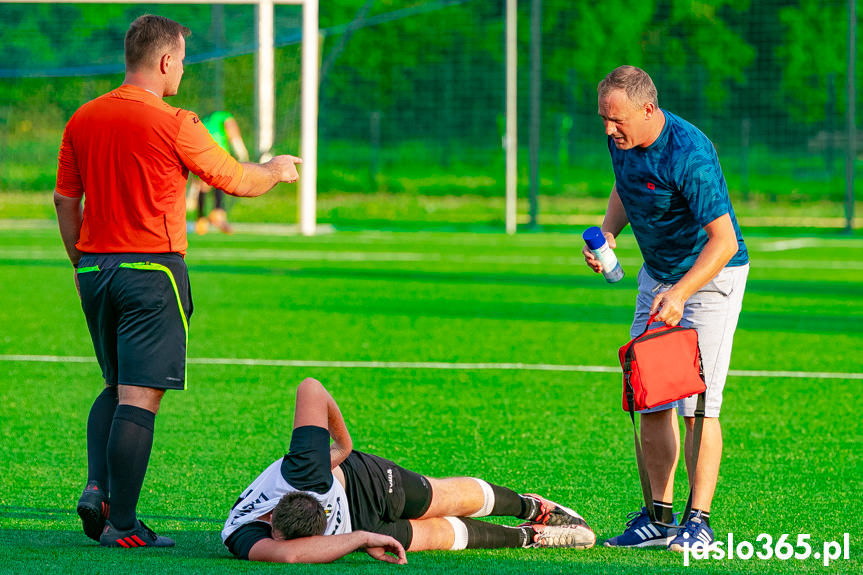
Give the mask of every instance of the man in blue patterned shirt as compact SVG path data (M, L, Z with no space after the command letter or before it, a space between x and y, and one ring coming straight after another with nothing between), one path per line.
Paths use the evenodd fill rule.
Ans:
M607 547L635 547L663 545L680 552L687 545L714 541L709 517L722 453L722 436L718 417L749 266L748 254L729 197L727 186L712 142L692 124L658 106L657 91L648 73L631 65L614 69L598 86L598 108L605 127L615 178L601 230L613 249L616 237L629 223L645 261L638 275L639 288L631 336L641 335L653 313L658 321L697 329L707 387L704 429L696 469L690 469L694 452L691 437L694 421L696 396L641 412L642 439L657 521L652 521L645 508L631 514L625 532L604 542ZM677 531L658 524L673 522L673 481L681 447L675 409L683 416L687 432L684 451L689 475L694 486L692 512ZM601 272L601 264L585 246L585 261L595 272Z

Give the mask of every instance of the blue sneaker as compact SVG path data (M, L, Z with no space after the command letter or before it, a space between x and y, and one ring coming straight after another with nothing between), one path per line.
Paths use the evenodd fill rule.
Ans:
M640 511L629 513L626 530L620 535L610 538L603 543L605 547L640 547L666 545L673 539L675 530L653 523L650 519L646 508L642 507Z
M696 547L709 546L714 540L714 533L702 517L701 510L690 517L685 526L673 540L669 544L668 549L672 551L680 552L684 551L687 547L698 548Z

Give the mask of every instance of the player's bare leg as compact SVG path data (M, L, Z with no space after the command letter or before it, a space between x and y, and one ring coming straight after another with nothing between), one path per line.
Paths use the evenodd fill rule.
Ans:
M533 494L521 495L507 488L491 484L477 478L456 477L442 479L428 478L432 493L432 500L428 509L419 519L411 521L418 524L410 550L420 546L426 549L492 548L533 546L590 548L595 542L596 536L581 516L572 510ZM471 517L510 516L525 520L517 528L476 521Z
M469 477L457 477L440 479L427 477L432 493L432 499L428 509L419 519L453 516L460 517L509 516L525 520L530 523L537 523L545 525L574 525L588 527L583 518L573 510L534 494L519 494L508 488L488 483L481 479Z
M662 411L641 414L641 439L649 478L651 483L653 500L673 503L674 472L679 460L680 442L676 408Z
M680 522L683 527L667 547L673 551L682 552L690 545L696 544L707 545L713 541L714 533L710 524L710 511L713 497L716 487L722 452L722 435L718 418L705 416L697 465L693 465L694 449L692 434L695 418L684 418L686 429L684 448L689 481L693 488L692 508L689 517L682 518Z
M650 480L655 517L661 523L670 524L674 521L673 508L673 496L674 472L679 461L680 443L677 410L673 408L660 411L641 414L641 441L648 476ZM606 540L603 544L608 547L620 547L625 548L667 545L676 533L662 525L654 523L645 506L638 511L630 513L627 517L626 529L621 534Z
M694 486L692 507L709 513L718 478L718 474L722 455L723 443L721 428L718 418L705 417L704 419L700 450L698 455L697 470L693 470L692 461L693 453L692 430L695 422L695 418L685 418L686 432L684 447L687 467L690 484Z
M135 406L151 412L154 414L158 413L161 400L165 393L165 389L160 389L136 386L122 385L118 385L119 405L125 404Z
M439 479L427 477L432 489L432 501L426 513L422 515L419 519L438 518L446 516L470 516L481 510L485 499L484 492L481 486L475 479L466 477L458 477Z
M446 550L451 549L454 543L455 537L454 529L449 521L443 518L431 518L429 519L411 520L411 524L413 531L413 536L407 551Z
M407 551L512 548L535 547L562 548L589 548L595 544L595 535L587 528L567 526L551 526L532 524L524 524L517 526L508 526L489 523L465 517L445 517L437 518L411 520L412 539Z

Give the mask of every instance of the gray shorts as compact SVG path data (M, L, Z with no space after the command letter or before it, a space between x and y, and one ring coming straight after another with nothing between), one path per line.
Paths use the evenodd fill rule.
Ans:
M719 274L685 302L683 316L679 325L686 327L694 327L697 331L707 389L705 417L719 417L725 382L729 368L734 334L741 309L750 264L741 266L724 268ZM656 295L671 288L673 284L665 284L655 281L642 266L638 276L639 288L634 319L630 331L631 337L636 337L642 333L649 318L649 311ZM687 398L641 411L646 413L676 408L681 415L691 418L694 414L697 396Z

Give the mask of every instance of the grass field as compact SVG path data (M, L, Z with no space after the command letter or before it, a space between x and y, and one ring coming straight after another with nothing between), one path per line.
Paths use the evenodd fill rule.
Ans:
M640 497L628 417L620 410L620 377L616 369L616 349L628 339L639 256L631 236L620 239L618 252L628 275L619 285L608 285L583 265L578 234L340 232L309 238L248 233L192 237L188 259L195 304L189 347L189 390L168 394L158 417L154 449L139 508L144 520L179 543L171 550L128 552L101 549L81 533L74 507L86 479L85 418L101 380L55 225L0 225L0 470L0 573L381 573L675 573L684 570L681 556L658 550L521 550L411 553L407 567L381 565L358 553L325 567L248 564L230 558L217 533L240 489L288 446L294 388L305 375L321 379L339 402L358 448L379 453L428 475L471 474L524 491L538 491L581 512L603 540L617 534ZM863 238L794 230L795 236L747 234L753 263L722 412L726 451L712 517L718 538L755 543L758 535L810 535L813 552L850 534L850 556L825 567L820 559L707 560L692 568L711 573L859 573L863 569L860 521L863 516L863 424L859 415L863 368ZM682 469L676 476L680 507L687 487Z

